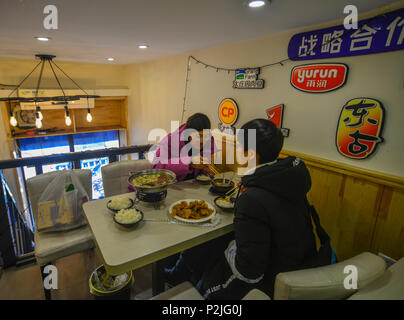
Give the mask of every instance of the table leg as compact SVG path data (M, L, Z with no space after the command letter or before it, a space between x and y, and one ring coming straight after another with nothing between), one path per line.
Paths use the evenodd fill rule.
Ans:
M154 296L163 292L165 288L164 273L164 265L162 260L153 263L152 268L152 295Z

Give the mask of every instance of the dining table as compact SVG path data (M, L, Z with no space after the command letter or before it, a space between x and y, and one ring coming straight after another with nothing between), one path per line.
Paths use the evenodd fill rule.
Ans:
M107 207L107 202L116 197L128 197L134 200L136 196L134 192L112 196L87 202L83 205L84 213L99 255L106 270L111 275L118 275L152 264L152 296L156 295L164 291L165 285L162 260L168 257L229 233L233 231L233 212L224 211L214 204L214 199L219 196L210 192L210 185L204 185L194 180L189 180L176 183L167 187L167 197L159 203L151 203L136 201L135 207L143 213L143 219L134 228L127 228L116 223L113 219L113 214ZM175 201L193 199L204 200L215 208L216 212L212 220L198 223L184 223L173 218L169 212L169 208Z

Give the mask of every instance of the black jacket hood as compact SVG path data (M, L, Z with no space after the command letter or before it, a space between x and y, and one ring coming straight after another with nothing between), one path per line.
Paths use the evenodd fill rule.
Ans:
M290 201L295 202L302 199L310 189L311 185L310 175L304 163L299 158L291 157L282 159L278 159L276 163L271 165L267 165L257 168L253 174L242 177L242 182L245 187L255 187L264 189Z

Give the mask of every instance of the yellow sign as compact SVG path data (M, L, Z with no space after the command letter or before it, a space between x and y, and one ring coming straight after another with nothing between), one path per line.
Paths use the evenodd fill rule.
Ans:
M238 107L236 103L233 99L227 98L223 100L222 101L219 106L219 118L222 123L226 126L230 126L234 124L237 120L239 111L238 112Z

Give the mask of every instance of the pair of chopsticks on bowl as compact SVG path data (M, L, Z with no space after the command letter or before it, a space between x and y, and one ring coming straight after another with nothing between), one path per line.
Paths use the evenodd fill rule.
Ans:
M235 186L227 192L226 193L224 199L225 197L225 199L230 201L231 197L233 196L236 191L238 187L239 186Z

